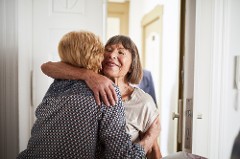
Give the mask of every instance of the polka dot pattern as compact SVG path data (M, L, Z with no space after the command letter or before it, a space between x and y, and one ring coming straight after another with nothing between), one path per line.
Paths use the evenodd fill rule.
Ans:
M143 148L140 145L131 143L130 136L126 132L126 124L123 103L122 105L119 89L116 87L117 94L119 98L119 102L114 106L108 107L103 104L99 107L96 103L91 90L89 89L84 81L62 80L55 80L48 90L41 103L36 110L35 114L37 119L33 126L27 148L18 155L17 159L97 159L116 159L121 158L125 159L132 158L136 159L145 157Z

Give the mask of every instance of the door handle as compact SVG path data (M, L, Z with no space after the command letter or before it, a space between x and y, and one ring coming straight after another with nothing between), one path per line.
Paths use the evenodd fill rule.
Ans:
M172 120L177 119L178 119L178 123L177 134L177 139L178 143L180 143L181 145L182 141L182 125L183 127L182 121L183 123L182 119L183 120L181 115L180 113L182 113L182 108L183 110L182 105L183 105L182 101L184 100L180 99L179 98L178 105L178 109L179 113L178 113L173 112L172 115Z
M179 119L180 118L180 114L178 113L173 112L172 115L172 120L176 119L175 118Z
M183 107L182 109L183 104L183 100L181 99L179 99L178 102L178 109L179 113L178 113L173 112L172 115L172 120L177 119L178 119L178 123L177 134L177 139L178 143L182 143L182 133L183 119L181 114L180 113L182 113Z

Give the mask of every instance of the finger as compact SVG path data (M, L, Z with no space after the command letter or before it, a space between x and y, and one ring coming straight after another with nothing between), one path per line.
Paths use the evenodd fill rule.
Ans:
M113 94L111 90L112 89L107 89L105 90L107 97L108 101L112 104L110 105L115 105L116 103L114 99Z
M111 91L112 96L111 97L115 100L116 104L118 102L118 98L116 93L115 88L112 84L109 88Z
M97 104L98 105L100 106L101 105L100 96L99 98L99 93L98 92L94 92L94 97Z
M105 91L100 91L101 99L104 103L105 105L110 106L110 104L108 100L107 95Z

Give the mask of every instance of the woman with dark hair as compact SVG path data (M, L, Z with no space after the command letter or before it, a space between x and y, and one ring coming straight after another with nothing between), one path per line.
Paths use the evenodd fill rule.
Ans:
M138 50L135 44L129 37L121 35L116 35L109 39L106 44L105 47L104 59L102 63L102 74L106 76L105 79L103 76L96 74L89 70L76 68L61 62L49 62L42 65L42 71L49 76L54 78L69 79L78 79L85 80L86 82L93 91L95 95L95 97L99 102L99 95L104 102L108 100L112 103L114 97L108 96L113 92L111 87L112 84L105 86L103 82L103 86L97 83L102 81L108 82L107 77L112 81L119 87L125 110L126 115L127 127L127 131L131 136L131 140L135 143L141 141L141 137L144 137L152 129L154 125L160 125L159 114L155 104L151 96L139 88L134 86L134 85L139 83L142 77L142 68L139 55ZM157 138L152 138L155 142L150 150L147 154L147 158L154 158L158 159L161 158L161 153L157 142ZM100 87L104 88L100 91L95 91Z
M130 139L130 135L126 133L126 127L125 114L120 95L119 89L114 85L115 90L119 101L113 107L108 107L105 105L98 106L95 101L92 91L83 80L65 80L55 79L49 88L41 103L36 110L36 121L33 126L27 148L18 155L17 159L23 159L30 158L35 159L62 158L71 159L75 158L80 159L92 159L113 158L120 159L125 158L140 159L145 156L145 151L147 152L152 145L153 142L149 136L145 136L144 139L137 143L133 144ZM64 35L59 44L58 49L61 60L78 68L86 69L97 74L99 71L103 57L104 48L102 43L98 37L91 32L81 31L77 32L73 31ZM154 136L158 136L151 133Z

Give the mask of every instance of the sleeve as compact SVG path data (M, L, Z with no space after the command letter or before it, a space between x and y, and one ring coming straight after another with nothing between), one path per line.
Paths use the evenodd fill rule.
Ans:
M155 103L158 103L156 102L155 89L153 79L150 71L149 74L149 86L150 84L149 89L149 93L152 97Z
M143 119L144 117L143 122L143 132L146 132L156 118L158 117L159 113L157 107L156 109L156 105L152 98L151 98L149 94L146 99L146 101L144 107L146 107L142 110L144 110L143 113L144 116Z
M126 133L126 125L125 114L123 104L120 97L120 92L117 92L119 99L118 97L118 102L115 106L109 107L102 106L103 112L102 119L100 123L100 138L104 156L101 156L101 158L117 158L115 159L122 158L141 159L146 155L142 146L138 144L133 144L130 139L130 135Z

